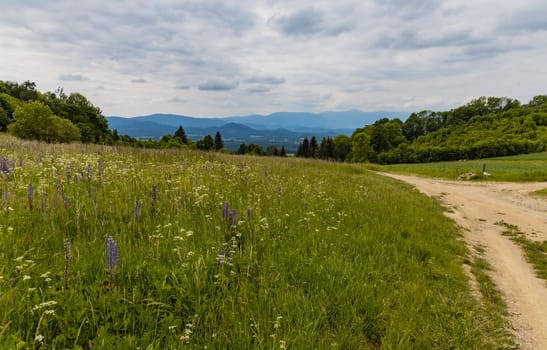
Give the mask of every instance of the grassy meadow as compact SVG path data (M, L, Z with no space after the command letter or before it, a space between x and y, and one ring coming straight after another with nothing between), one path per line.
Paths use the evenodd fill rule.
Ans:
M398 173L412 174L449 179L458 179L459 175L474 173L473 180L504 181L547 181L547 152L513 156L474 160L429 163L388 165L384 166L376 165L368 165L367 167L374 170ZM483 176L483 165L486 165L486 170L491 176Z
M175 150L146 150L88 145L50 145L0 136L0 156L5 157L0 174L0 349L385 349L497 349L512 346L504 320L472 296L462 265L470 258L454 224L444 216L440 205L405 184L367 172L363 166L284 158L259 158Z

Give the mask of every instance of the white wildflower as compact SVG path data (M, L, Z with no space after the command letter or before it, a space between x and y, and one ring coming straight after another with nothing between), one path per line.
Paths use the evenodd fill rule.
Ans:
M30 278L32 277L28 275L24 275L23 277L23 281L28 280L32 279Z
M39 334L35 336L35 341L40 342L42 342L44 338L44 336L40 334Z

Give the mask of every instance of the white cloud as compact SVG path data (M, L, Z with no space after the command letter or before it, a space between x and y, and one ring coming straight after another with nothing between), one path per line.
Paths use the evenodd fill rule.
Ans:
M78 91L87 96L108 115L138 115L161 112L206 116L272 112L284 110L314 111L342 108L410 110L450 108L464 102L471 96L492 95L514 97L526 102L535 95L547 93L541 78L546 76L547 46L537 44L547 42L547 8L543 0L443 0L341 0L336 2L323 0L293 2L286 0L168 1L110 1L78 2L60 0L47 2L36 1L12 2L0 12L0 45L2 52L1 79L18 81L33 80L41 90L53 90L60 85L68 92Z

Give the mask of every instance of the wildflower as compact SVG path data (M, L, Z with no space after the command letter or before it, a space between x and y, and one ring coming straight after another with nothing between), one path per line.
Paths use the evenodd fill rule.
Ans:
M237 216L236 209L232 209L234 210L230 213L231 223L232 226L237 226Z
M111 235L107 237L106 259L107 270L110 271L114 270L117 266L118 258L118 249L114 239Z
M140 209L141 207L139 202L137 200L135 203L134 212L135 216L135 220L138 221L140 220Z
M9 169L9 163L7 158L0 156L0 172L1 172L5 174L9 174L10 170Z
M55 314L55 310L47 310L43 312L45 313L44 314L48 315L52 315Z
M252 215L251 208L247 208L246 212L247 218L250 222L250 220Z
M33 184L29 184L27 188L27 198L29 205L29 209L32 210L33 208L34 193L34 189L32 185Z
M40 304L36 305L31 309L34 311L36 311L45 308L53 306L57 304L57 302L53 300L49 301L48 301L40 303Z
M70 240L66 239L63 241L64 245L65 265L64 273L63 277L64 281L65 289L69 289L69 273L70 269L71 249L71 245Z
M40 334L39 334L35 336L35 341L40 342L42 342L44 338L44 336Z
M228 220L229 216L229 203L230 202L226 201L222 209L222 219L224 220Z
M117 266L118 260L118 249L114 239L112 236L107 236L106 258L106 262L107 272L109 280L110 290L114 289L113 288L114 282L114 270Z
M88 164L87 169L87 180L90 181L92 180L92 170L91 165Z
M157 199L157 184L153 184L152 189L152 206L155 207Z
M24 275L23 278L24 282L26 280L30 280L31 278L32 277L28 275Z

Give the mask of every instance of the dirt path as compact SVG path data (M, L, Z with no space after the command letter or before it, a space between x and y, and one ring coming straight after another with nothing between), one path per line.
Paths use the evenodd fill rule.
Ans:
M472 247L480 245L485 248L485 256L493 269L492 278L504 296L509 308L511 321L521 349L547 349L547 282L536 277L532 267L526 261L521 248L506 237L501 235L505 228L494 223L501 221L515 225L532 240L547 240L547 201L530 197L530 192L547 187L547 182L539 183L478 183L463 181L449 181L383 173L383 175L398 179L413 185L428 196L439 197L444 205L452 209L447 215L454 219L462 228L466 242Z

